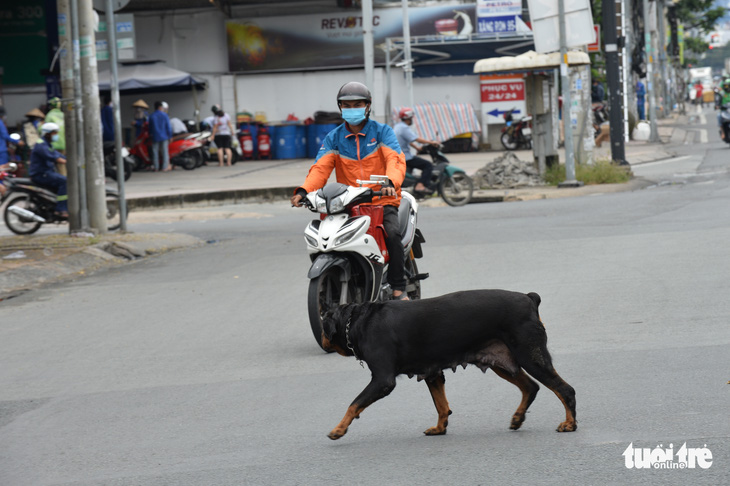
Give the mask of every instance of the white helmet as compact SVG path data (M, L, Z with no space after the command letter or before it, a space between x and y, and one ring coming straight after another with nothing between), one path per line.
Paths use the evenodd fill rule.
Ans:
M45 135L50 133L59 131L59 127L56 123L48 122L49 123L44 123L41 127L41 136L45 136Z

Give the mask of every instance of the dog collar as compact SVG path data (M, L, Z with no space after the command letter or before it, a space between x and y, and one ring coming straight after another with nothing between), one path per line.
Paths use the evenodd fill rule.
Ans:
M359 358L358 357L351 342L349 337L349 333L351 321L351 316L347 321L345 330L347 346L349 350L353 353L354 357L359 361L360 365L364 368L363 360Z

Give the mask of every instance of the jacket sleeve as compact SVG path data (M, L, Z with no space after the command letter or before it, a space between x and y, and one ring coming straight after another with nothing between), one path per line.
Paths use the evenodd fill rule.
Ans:
M311 166L308 174L303 184L295 190L302 189L309 193L324 186L327 182L336 165L336 161L339 156L335 146L334 140L331 133L325 138L318 154L316 162Z
M406 169L405 156L402 151L399 143L392 128L389 126L385 125L383 131L381 149L385 160L386 170L386 174L395 187L396 191L399 191L405 177Z

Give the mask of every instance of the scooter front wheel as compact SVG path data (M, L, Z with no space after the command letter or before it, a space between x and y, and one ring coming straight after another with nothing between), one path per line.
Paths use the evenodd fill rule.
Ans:
M465 172L456 172L449 176L444 175L439 185L439 191L445 202L451 206L463 206L469 203L472 197L474 188L472 179Z
M324 314L328 311L333 310L339 305L341 292L340 271L338 267L331 267L325 271L319 276L310 281L308 293L308 310L310 325L314 338L320 347L324 350L322 345L322 321ZM331 352L334 350L325 350Z

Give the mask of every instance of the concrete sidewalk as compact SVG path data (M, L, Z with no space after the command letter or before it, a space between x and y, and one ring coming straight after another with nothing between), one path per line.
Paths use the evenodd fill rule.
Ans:
M304 181L310 167L314 163L314 159L292 159L288 160L242 161L230 167L218 167L217 161L189 172L179 168L167 173L135 172L125 185L125 192L130 211L229 204L244 202L288 199L294 189ZM630 142L625 145L626 158L631 165L670 158L675 155L671 141L684 139L684 135L674 132L685 131L675 127L684 118L677 115L662 120L659 124L659 133L663 143ZM584 192L590 192L590 188L560 188L543 186L530 188L478 190L475 195L475 202L496 201L513 198L538 197L563 197L569 193L580 195ZM446 154L452 164L464 170L470 175L503 154L503 150ZM610 158L610 144L605 144L600 148L594 148L594 159ZM534 153L530 150L513 152L520 160L532 161ZM561 162L565 161L564 149L560 148L559 153Z

